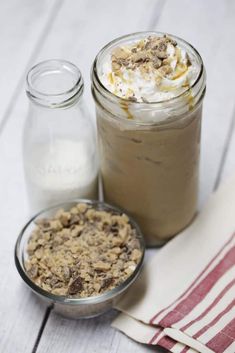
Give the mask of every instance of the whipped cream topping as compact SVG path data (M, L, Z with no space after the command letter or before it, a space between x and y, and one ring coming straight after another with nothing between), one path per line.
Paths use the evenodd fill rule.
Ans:
M144 102L157 102L164 101L179 95L191 87L197 78L200 68L197 60L173 39L166 35L160 36L152 34L138 40L134 40L112 48L106 52L100 63L98 74L103 85L111 92L117 96L131 101Z

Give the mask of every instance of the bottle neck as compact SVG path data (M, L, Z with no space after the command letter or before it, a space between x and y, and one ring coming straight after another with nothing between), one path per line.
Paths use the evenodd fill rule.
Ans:
M50 109L66 108L71 106L78 102L82 95L84 88L83 80L79 69L71 63L63 60L48 60L35 65L29 72L27 76L27 84L26 93L32 103L39 106Z

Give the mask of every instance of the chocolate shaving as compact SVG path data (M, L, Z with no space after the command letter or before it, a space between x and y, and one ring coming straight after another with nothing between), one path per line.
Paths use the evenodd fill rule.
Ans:
M77 277L71 284L68 289L68 293L69 295L73 295L78 293L82 291L83 287L83 285L81 277Z
M101 283L101 289L105 289L109 287L113 284L114 280L114 278L112 277L108 277L110 278L105 278L103 281L102 285Z

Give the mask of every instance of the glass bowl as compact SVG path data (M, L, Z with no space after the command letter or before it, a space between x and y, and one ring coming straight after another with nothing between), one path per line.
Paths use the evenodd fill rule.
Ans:
M135 280L139 275L143 262L145 247L144 239L139 227L133 219L124 211L100 201L93 201L81 199L75 199L77 200L68 201L41 211L29 220L20 233L16 242L15 249L15 263L18 271L23 280L35 294L39 296L46 303L53 306L54 310L63 316L75 319L82 318L88 318L97 316L112 308ZM32 231L35 227L35 222L42 218L48 218L54 216L57 211L62 208L67 211L78 203L85 203L93 206L95 209L107 211L111 211L116 214L121 214L125 213L129 217L131 226L136 230L137 238L140 243L140 249L142 253L141 258L134 271L125 281L118 286L102 294L95 296L84 298L73 298L65 296L61 296L50 293L37 286L30 278L27 274L24 263L27 258L27 244Z

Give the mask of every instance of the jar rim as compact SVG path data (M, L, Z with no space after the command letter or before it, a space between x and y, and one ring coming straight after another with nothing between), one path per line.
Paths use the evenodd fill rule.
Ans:
M204 65L201 56L197 50L189 43L185 40L179 37L165 32L153 31L143 31L141 32L136 32L119 37L111 41L104 46L99 52L95 58L92 67L91 75L93 84L97 89L97 87L102 91L102 95L114 102L119 102L122 104L130 104L133 106L155 107L160 106L164 104L176 102L188 95L191 90L193 89L202 81L203 88L205 88L205 81L206 77ZM162 36L165 35L169 36L177 41L179 41L189 48L190 48L197 58L199 63L199 69L198 74L192 85L191 85L185 90L176 96L164 100L153 102L154 101L148 102L132 101L127 98L120 97L109 91L101 81L99 77L97 68L101 55L108 49L119 42L121 42L131 38L139 38L148 36L153 34Z
M74 64L66 60L58 59L50 59L48 60L42 61L33 66L28 72L26 78L26 93L30 100L39 105L50 108L57 108L66 107L71 105L75 103L82 94L84 89L84 84L81 72L78 67ZM55 73L55 70L61 70L61 73L65 73L69 74L73 77L73 81L67 88L57 92L47 92L44 90L37 88L35 84L36 79L43 75L47 75L51 73Z

